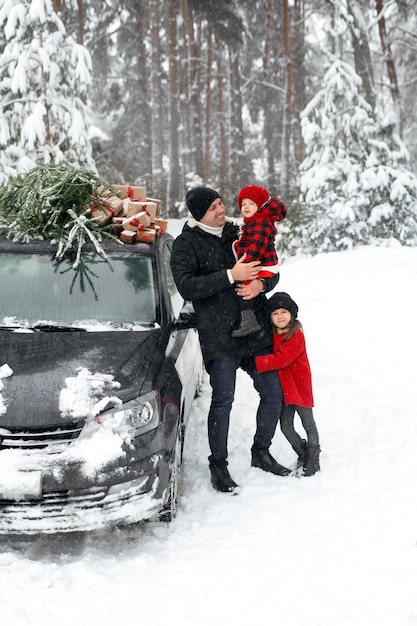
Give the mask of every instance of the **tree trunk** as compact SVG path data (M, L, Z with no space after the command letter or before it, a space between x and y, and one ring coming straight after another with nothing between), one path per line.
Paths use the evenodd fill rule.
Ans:
M292 95L294 78L292 68L292 62L290 40L290 22L288 0L282 0L282 24L283 22L282 33L284 50L285 68L285 99L284 104L283 127L281 158L281 171L280 186L283 197L287 197L289 193L290 155L290 130L292 115Z
M179 184L180 178L179 155L179 143L178 139L179 127L179 85L177 60L178 56L176 30L176 18L173 5L173 0L166 0L166 19L167 41L168 67L169 91L169 144L168 148L169 160L169 167L167 193L167 204L170 217L178 218L178 207L176 203L179 199Z
M227 123L227 114L225 104L225 89L227 82L225 78L225 69L226 59L223 63L223 55L221 49L221 45L216 45L217 85L218 98L217 119L217 128L216 133L219 138L220 156L219 162L220 168L217 178L219 181L219 188L223 190L227 189L229 184L228 140L228 127L231 125Z
M230 107L231 111L230 156L230 179L229 186L235 194L242 187L247 185L251 168L245 153L244 136L242 113L242 104L241 75L239 51L236 49L230 49L230 66L231 98Z
M201 48L195 38L193 16L189 6L188 0L181 0L180 5L187 36L187 45L188 55L187 62L188 92L189 96L186 103L186 108L189 127L189 132L187 133L188 143L188 148L193 171L202 178L204 174L204 168L203 143L201 121L201 86L200 82L201 74L200 70L201 62ZM200 23L202 22L198 22L199 32L201 32Z
M162 54L161 50L159 0L149 0L149 20L151 43L151 53L150 76L151 92L150 96L151 108L151 173L150 177L152 190L158 188L159 195L165 194L166 190L162 164L163 144L163 138L162 107L163 95L161 90L160 69L160 61Z
M77 31L77 41L80 45L84 45L84 12L83 1L81 0L77 0L77 10L78 8L77 22L78 26Z
M265 125L264 132L266 148L267 166L267 184L268 188L274 186L275 172L275 148L272 129L275 121L271 118L271 108L266 100L264 107L264 113ZM267 0L266 5L266 25L265 40L263 58L263 78L265 83L274 82L270 79L271 69L271 41L273 25L273 0Z
M144 184L147 188L151 189L152 179L151 173L152 171L152 116L150 104L150 85L148 72L147 55L147 51L145 47L145 37L147 28L146 9L143 3L135 3L137 29L138 29L136 42L137 46L138 83L135 95L140 106L137 106L137 114L135 116L141 128L141 137L139 159L140 169L135 174L133 180Z
M364 97L374 110L376 101L375 96L373 69L368 37L365 20L361 9L357 4L355 0L348 0L348 13L352 20L349 25L354 53L355 68L357 73L362 79Z
M305 155L305 148L301 128L301 121L300 114L306 105L305 96L305 50L304 31L305 25L304 0L296 0L292 9L294 16L292 23L296 25L291 31L291 46L293 63L292 67L294 74L293 82L294 86L293 99L293 104L292 135L294 143L294 150L297 169L304 159Z
M396 68L386 27L386 23L383 11L384 11L384 4L383 0L376 0L376 7L378 18L378 27L380 40L386 66L394 108L396 114L397 124L396 130L399 136L401 136L402 130L402 117L400 99L400 95L397 78Z
M212 103L211 96L211 84L212 62L212 33L210 24L207 22L207 49L205 97L206 104L205 117L205 141L204 164L204 179L209 180L211 173L211 107Z

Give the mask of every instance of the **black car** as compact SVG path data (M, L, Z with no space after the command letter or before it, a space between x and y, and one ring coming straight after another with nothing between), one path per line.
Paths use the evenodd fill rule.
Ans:
M17 244L0 237L0 535L74 532L101 529L151 518L171 521L176 511L185 424L201 380L202 362L197 333L187 315L187 307L176 288L170 268L172 237L165 233L152 244L123 245L110 239L102 244L107 258L85 245L79 262L69 255L59 262L55 260L55 249L48 240Z

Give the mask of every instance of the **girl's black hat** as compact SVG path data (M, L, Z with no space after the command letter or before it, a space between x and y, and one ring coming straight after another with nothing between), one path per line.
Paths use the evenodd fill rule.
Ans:
M276 292L268 299L267 304L267 310L269 314L276 310L281 308L289 311L294 319L296 319L298 314L298 306L290 296L285 292Z

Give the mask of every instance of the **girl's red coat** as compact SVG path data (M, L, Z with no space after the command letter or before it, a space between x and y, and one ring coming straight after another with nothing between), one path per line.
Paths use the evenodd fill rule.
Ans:
M258 356L255 359L257 368L259 372L264 372L273 370L277 370L283 391L285 405L293 404L304 407L310 408L314 406L312 387L311 371L307 355L304 335L301 329L297 329L290 339L286 342L284 342L285 335L281 335L275 332L273 336L273 354Z

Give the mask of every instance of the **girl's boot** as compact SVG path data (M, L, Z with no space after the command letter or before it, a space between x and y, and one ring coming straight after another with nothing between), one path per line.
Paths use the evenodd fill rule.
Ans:
M320 446L311 446L307 445L306 450L306 459L304 465L304 476L311 476L320 471L320 465L319 461L320 453Z
M298 456L295 469L298 470L304 467L304 465L306 461L307 449L307 441L303 439L299 448L294 448L294 450Z

